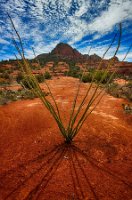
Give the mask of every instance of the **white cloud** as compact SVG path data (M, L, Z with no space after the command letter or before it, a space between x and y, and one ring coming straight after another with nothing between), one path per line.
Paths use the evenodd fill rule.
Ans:
M84 0L80 0L78 1L79 7L80 8L76 10L75 15L76 17L80 17L87 12L88 12L88 10L90 7L90 1Z
M111 0L108 5L107 0L94 1L90 0L76 0L75 11L72 13L70 13L71 7L73 7L73 0L35 0L31 0L26 3L25 0L9 0L4 4L3 2L0 9L6 13L8 11L12 17L16 27L25 43L32 39L32 45L36 47L36 54L52 51L50 50L55 47L55 44L60 41L65 41L71 45L74 46L76 42L81 41L81 39L89 34L93 34L93 40L97 40L105 34L112 30L117 23L132 19L132 11L131 0ZM7 30L10 30L10 26L9 19L7 22L6 18L0 18L0 24L2 24L0 27L0 33L4 33L4 37L0 40L2 44L8 45L10 43L5 39L11 37L11 36ZM98 43L100 47L96 47L96 52L100 55L103 50L102 44ZM31 51L29 46L26 46L26 52L28 56L31 56ZM89 47L81 49L83 51L87 54ZM29 17L28 21L24 21L22 17ZM91 16L90 9L92 10L95 15ZM90 43L91 38L89 41L84 41L84 44ZM107 4L106 10L101 9ZM82 16L87 15L87 19ZM84 45L82 41L81 46ZM2 20L5 22L3 24ZM105 40L103 43L105 44Z
M118 56L119 60L123 60L125 56L125 53L119 53ZM132 63L132 52L131 52L126 56L128 57L124 60L131 60Z
M102 12L101 15L94 19L92 23L89 24L89 28L91 32L97 32L102 34L112 30L113 27L118 23L122 22L127 19L128 20L132 19L132 4L131 0L125 0L127 1L121 0L112 0L108 8L108 10Z
M101 58L106 50L107 50L108 46L109 45L103 44L105 45L101 45L94 47L93 46L90 52L90 55L94 54L94 53L100 56ZM119 50L117 54L117 57L120 59L118 60L122 60L125 56L128 50L128 47L120 46ZM113 57L114 54L116 50L116 45L114 45L114 47L113 45L107 53L105 57L105 59L109 59L109 58ZM80 49L80 52L83 54L87 54L89 50L90 46L87 46L87 47ZM127 59L132 60L132 52L128 52L130 53L128 55L126 61Z
M0 39L0 44L6 44L6 45L10 43L6 40L1 38Z
M34 0L29 1L29 5L24 2L26 1L13 0L9 0L6 4L2 6L5 11L9 11L12 16L13 13L13 18L16 28L21 31L21 35L26 38L33 37L34 41L39 35L41 37L43 34L46 38L46 35L51 36L51 38L55 38L58 33L62 31L63 32L62 39L69 38L69 43L72 44L82 39L85 35L97 32L97 34L95 34L93 39L99 38L105 33L112 30L112 29L116 24L125 20L132 19L132 11L131 0L111 0L108 6L107 10L101 12L96 18L91 21L93 22L87 22L83 19L82 21L81 17L82 15L89 12L89 8L93 6L93 2L89 0L77 0L78 7L73 15L69 15L69 11L72 5L72 0L67 0L65 1L61 0L57 1L53 0L38 0L34 1ZM31 23L23 22L20 17L25 14L29 15L31 18ZM94 12L96 13L96 10L105 4L107 0L102 0L96 5L99 6L94 8ZM45 26L45 32L41 32L39 29L40 23ZM26 14L25 9L27 7L29 7L28 11ZM63 19L63 22L60 21Z
M44 53L49 53L54 47L55 49L55 46L61 41L57 40L49 44L48 45L44 43L40 43L37 45L35 46L34 44L33 47L36 55L38 55ZM25 51L25 55L29 58L33 58L34 57L34 53L33 53L32 49L26 49Z

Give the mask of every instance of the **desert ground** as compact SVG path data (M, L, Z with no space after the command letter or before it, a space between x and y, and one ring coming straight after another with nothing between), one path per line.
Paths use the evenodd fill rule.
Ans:
M79 133L75 138L72 144L69 145L65 143L53 118L38 98L31 100L22 100L5 105L0 107L0 200L57 200L132 200L132 115L125 113L122 107L122 103L127 103L128 100L118 99L106 94L98 106L89 117L86 121ZM71 105L78 83L78 79L67 77L59 77L48 81L65 121L68 120ZM84 95L89 84L82 84L78 100L78 103ZM44 83L40 86L45 89Z

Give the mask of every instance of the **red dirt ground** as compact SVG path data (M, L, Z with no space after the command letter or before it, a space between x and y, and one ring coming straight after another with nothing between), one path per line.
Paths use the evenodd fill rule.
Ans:
M77 136L74 140L73 144L69 145L64 144L63 140L55 123L51 116L39 99L32 100L18 101L5 106L0 106L0 194L0 200L56 200L116 200L132 200L132 194L132 134L131 130L132 120L132 115L123 113L122 104L124 100L114 98L106 94L97 108L87 120ZM70 109L70 105L76 90L77 79L60 77L62 78L49 81L52 90L56 98L58 104L66 121ZM83 84L80 91L79 99L83 96L88 84Z

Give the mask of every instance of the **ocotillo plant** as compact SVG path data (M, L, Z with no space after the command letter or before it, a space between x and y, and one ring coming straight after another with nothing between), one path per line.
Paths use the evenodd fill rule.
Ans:
M16 41L13 34L13 42L21 58L21 61L16 57L17 60L19 65L20 65L30 90L36 95L40 98L43 104L49 111L55 120L61 133L64 138L66 143L70 143L72 142L74 137L79 133L79 131L88 117L96 107L98 105L105 93L104 89L100 89L100 86L102 82L106 76L109 72L109 68L114 64L114 60L115 59L109 61L107 66L102 75L101 80L97 83L96 84L94 88L92 87L94 83L95 79L95 77L100 69L104 58L106 54L111 47L115 40L117 36L118 35L118 43L115 51L113 54L114 59L116 55L119 49L121 41L122 29L122 27L120 23L119 26L119 34L115 35L111 43L103 55L101 60L96 70L93 75L92 80L86 91L86 93L82 99L80 104L78 105L77 106L77 101L82 81L81 82L84 73L82 73L82 76L77 86L77 90L74 99L73 103L70 108L71 110L69 118L66 125L65 126L61 116L59 107L58 106L54 96L47 82L45 80L45 83L48 89L50 95L52 99L52 101L51 101L45 96L44 96L41 88L36 78L33 74L28 60L25 57L24 49L22 41L20 35L16 29L16 28L11 17L8 15L9 19L10 19L13 30L14 30L19 42L19 45ZM108 85L115 72L113 72L109 78L106 84L107 85ZM91 96L89 95L91 90L91 88L93 92ZM87 100L88 95L89 96L90 96L89 100Z

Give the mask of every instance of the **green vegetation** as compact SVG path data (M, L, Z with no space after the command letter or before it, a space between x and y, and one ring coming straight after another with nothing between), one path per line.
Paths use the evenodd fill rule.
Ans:
M35 75L35 77L39 83L41 83L45 81L45 79L51 79L51 74L50 73L46 71L44 74L39 74ZM28 83L26 75L25 77L22 81L22 82L27 88ZM32 82L33 81L31 81L29 85L32 85ZM29 86L28 86L29 88L31 87ZM33 87L34 86L32 86L32 87Z
M47 70L44 74L44 79L51 79L51 75Z
M22 79L21 83L20 81L21 86L25 89L32 90L30 89L35 88L35 86L33 84L33 80L29 79L29 81L27 76L25 76L24 79Z
M67 121L67 125L63 122L61 114L58 106L54 96L47 82L45 81L47 88L52 99L52 101L51 101L43 95L43 93L36 78L32 73L32 71L28 59L27 61L24 55L24 53L23 42L22 44L21 38L18 32L15 27L13 22L10 16L9 16L12 26L17 36L19 41L19 45L15 40L14 38L14 43L17 50L23 61L21 64L18 60L18 62L22 69L25 73L26 79L31 88L30 87L30 91L40 98L43 104L49 111L53 117L57 124L61 134L64 138L66 143L71 143L72 141L78 133L81 128L86 120L92 112L97 106L99 104L105 93L104 88L100 90L100 86L102 82L105 78L108 73L110 67L114 64L114 59L109 62L107 67L100 76L101 76L98 81L95 87L94 88L92 87L96 76L97 76L98 72L93 72L93 76L88 88L87 89L86 93L82 99L81 103L78 106L77 103L82 81L81 80L82 78L78 81L76 94L74 98L73 104L71 106L71 110L69 118ZM122 32L121 24L120 23L120 28L118 40L118 44L113 57L116 57L116 55L119 49L120 45L121 38ZM106 54L114 42L116 37L115 36L110 45L104 54L101 61L100 62L98 68L99 69ZM106 85L108 85L109 84L114 73L112 73L110 77L107 80ZM92 88L92 92L93 91L92 95L89 95ZM70 68L69 71L72 67L68 67ZM83 78L83 74L82 72L82 76Z
M23 73L21 72L19 72L16 78L16 80L19 84L24 78Z
M64 73L65 76L70 76L76 78L80 78L82 75L82 70L81 72L80 67L76 66L75 67L75 63L72 65L73 64L69 65L69 71Z
M4 60L0 61L0 64L10 64L16 61L17 60L11 59L7 60Z
M97 83L100 82L103 84L106 84L108 81L109 79L109 82L112 82L115 76L114 73L112 76L112 73L108 72L106 74L105 70L93 70L89 72L84 74L82 78L82 82L86 83L87 82L91 82L92 80ZM94 79L93 79L93 75L94 75Z
M32 82L31 80L30 84L28 83L26 75L25 77L24 75L21 71L20 74L19 72L16 78L16 81L22 85L22 86L26 88L31 89ZM45 79L51 79L51 74L48 72L43 73L45 74L39 74L35 75L36 78L39 83L41 83L45 81Z
M10 76L6 70L5 72L1 73L0 76L0 86L7 85L9 85L11 81L11 77L12 79L11 74Z
M75 70L69 70L69 71L64 73L64 75L69 76L76 78L80 78L82 74L82 73Z
M5 73L9 74L13 72L13 69L5 69L2 65L0 68L0 73Z
M35 75L39 83L40 83L44 82L45 78L46 77L42 74L39 74Z
M7 72L3 72L0 76L1 78L8 79L10 78L9 74Z
M82 78L82 82L86 83L89 82L89 84L92 80L92 73L85 73Z
M34 99L36 97L32 91L28 90L27 90L22 89L17 91L7 90L0 90L0 105L3 105L8 103L14 101L22 99Z
M119 98L124 98L130 100L128 101L132 101L132 82L130 81L129 83L122 86L118 85L117 83L113 83L109 84L107 88L107 92L113 96Z
M51 69L54 74L55 70L55 69L58 65L58 61L54 61L53 66L52 65Z

